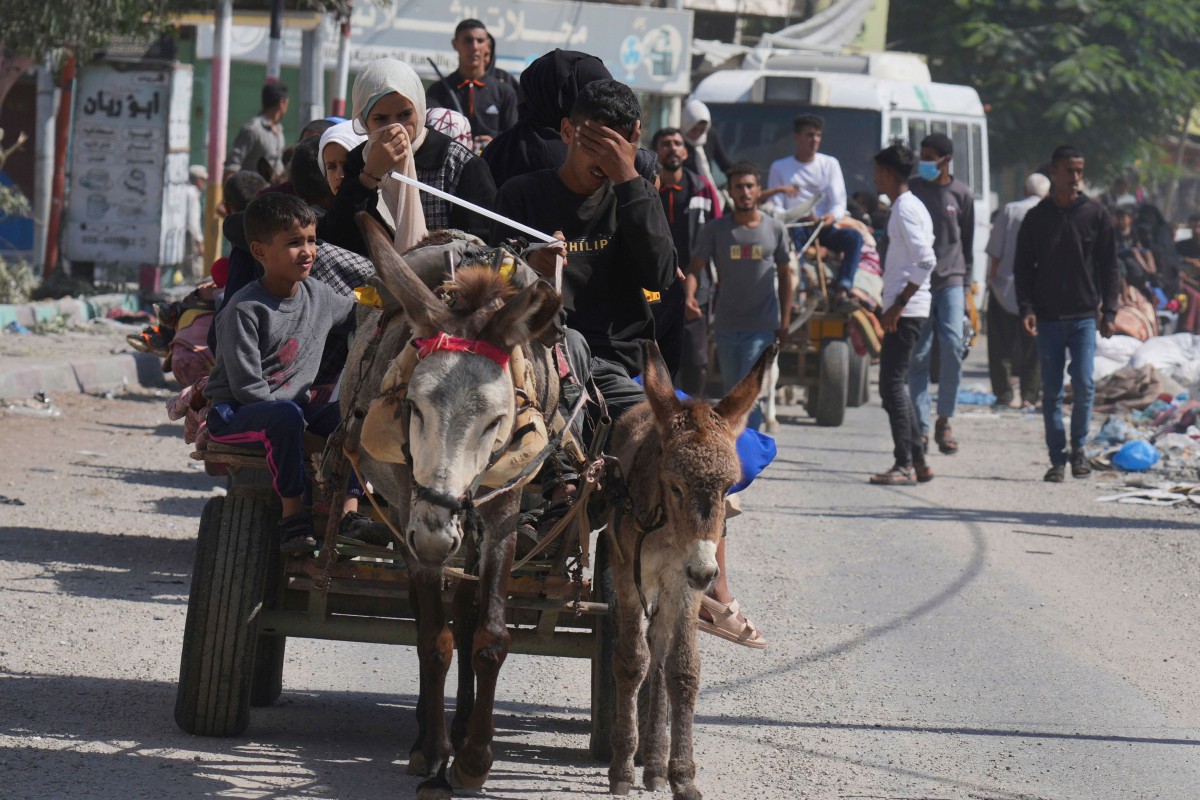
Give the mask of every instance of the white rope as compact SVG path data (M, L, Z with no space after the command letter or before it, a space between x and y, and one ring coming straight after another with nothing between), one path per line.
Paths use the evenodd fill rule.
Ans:
M529 235L544 243L555 243L560 240L487 209L411 178L399 172L391 171L391 176L398 181L415 187L420 190L508 226L516 230Z

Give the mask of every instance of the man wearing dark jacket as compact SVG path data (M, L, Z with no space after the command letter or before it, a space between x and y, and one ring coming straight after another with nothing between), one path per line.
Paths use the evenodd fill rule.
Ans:
M440 107L458 111L468 118L477 147L487 145L495 137L515 124L517 119L517 93L511 83L502 80L490 70L488 64L491 47L485 25L477 19L466 19L457 24L452 44L459 58L459 69L429 86L426 95L428 107Z
M1087 437L1094 392L1092 372L1099 309L1099 332L1105 339L1114 334L1120 282L1113 224L1105 209L1079 192L1086 160L1080 150L1066 144L1053 151L1050 170L1052 194L1028 212L1018 234L1014 274L1025 333L1037 337L1041 365L1044 425L1051 465L1043 479L1048 482L1063 482L1068 457L1062 410L1065 353L1070 352L1070 373L1073 390L1069 459L1073 476L1083 478L1092 472L1083 449Z
M926 206L933 222L937 263L931 278L932 309L914 350L909 375L910 392L920 420L923 434L928 435L931 427L939 450L945 454L957 453L958 445L949 424L955 413L962 368L964 306L973 264L974 196L969 186L953 177L950 171L953 152L953 142L946 134L934 133L920 142L918 177L909 182L910 191ZM931 425L932 409L929 389L934 336L938 339L940 370L936 424Z
M687 151L683 132L677 128L664 128L654 134L651 143L663 168L660 180L659 195L675 247L680 270L687 269L691 259L691 247L703 225L710 220L721 216L720 198L713 186L698 173L684 166ZM701 313L685 310L683 281L678 280L657 304L652 305L660 349L678 388L695 397L703 396L707 379L708 351L708 321L713 293L713 280L706 267L700 274L696 298Z
M569 117L563 120L562 137L567 146L566 161L557 169L547 169L509 179L497 196L497 212L536 229L561 236L564 244L531 252L529 265L551 279L554 274L554 254L566 256L562 287L568 327L579 334L567 338L576 368L590 373L615 417L642 399L641 387L631 379L641 372L641 342L655 338L655 327L646 292L665 292L675 280L676 262L670 231L654 186L638 174L634 163L640 129L640 106L631 89L615 80L600 80L583 87ZM492 235L493 242L521 235L498 224Z

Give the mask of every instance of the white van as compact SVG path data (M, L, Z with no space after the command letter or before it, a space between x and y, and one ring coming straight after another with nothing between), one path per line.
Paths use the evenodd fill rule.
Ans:
M699 83L692 96L707 104L722 143L732 159L753 161L766 171L774 160L794 153L792 119L802 113L816 113L825 119L821 151L838 159L845 177L848 196L861 189L873 193L873 156L882 148L899 141L917 149L922 138L933 132L945 133L954 141L953 174L972 188L975 197L974 280L982 289L987 269L987 258L984 252L990 228L992 205L989 172L987 121L981 101L973 87L933 83L923 62L908 54L885 53L873 56L793 55L768 59L765 66L715 71ZM857 73L832 70L859 69ZM883 72L897 77L880 77Z

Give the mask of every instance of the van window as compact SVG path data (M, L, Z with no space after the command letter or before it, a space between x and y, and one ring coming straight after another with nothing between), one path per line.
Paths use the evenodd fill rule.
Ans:
M973 169L973 162L971 157L969 127L966 123L954 122L951 126L951 138L954 150L954 166L956 177L971 186L974 191L978 192L979 178L979 172Z
M948 123L944 121L935 120L930 123L930 133L939 133L949 135L949 127Z
M904 123L902 119L898 117L891 117L889 125L889 144L903 144L905 140L904 137Z
M908 123L908 132L909 146L914 150L919 149L920 143L927 135L927 124L925 120L919 119L910 119Z
M763 171L765 188L771 162L796 153L791 123L794 117L803 113L814 113L824 118L824 129L820 151L839 160L848 195L860 190L875 192L873 177L873 157L878 151L884 134L882 112L869 110L785 105L708 103L713 124L725 149L734 161L747 160L757 164ZM714 164L710 164L719 183L724 177Z
M971 154L972 172L979 178L972 185L976 200L984 200L984 182L983 151L982 126L978 124L971 124Z

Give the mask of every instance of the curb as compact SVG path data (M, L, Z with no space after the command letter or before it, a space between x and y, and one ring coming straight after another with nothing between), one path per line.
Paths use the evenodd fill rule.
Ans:
M68 322L85 322L91 319L105 317L112 308L120 308L131 312L139 310L140 306L138 293L115 293L76 298L69 297L55 301L10 305L6 304L0 305L0 327L5 327L15 322L22 327L31 327L41 322L50 322L61 316Z
M141 353L130 353L82 360L21 366L0 373L0 399L27 399L42 391L46 393L80 392L92 394L121 390L133 385L162 389L168 385L166 376L161 372L161 359L151 354Z

